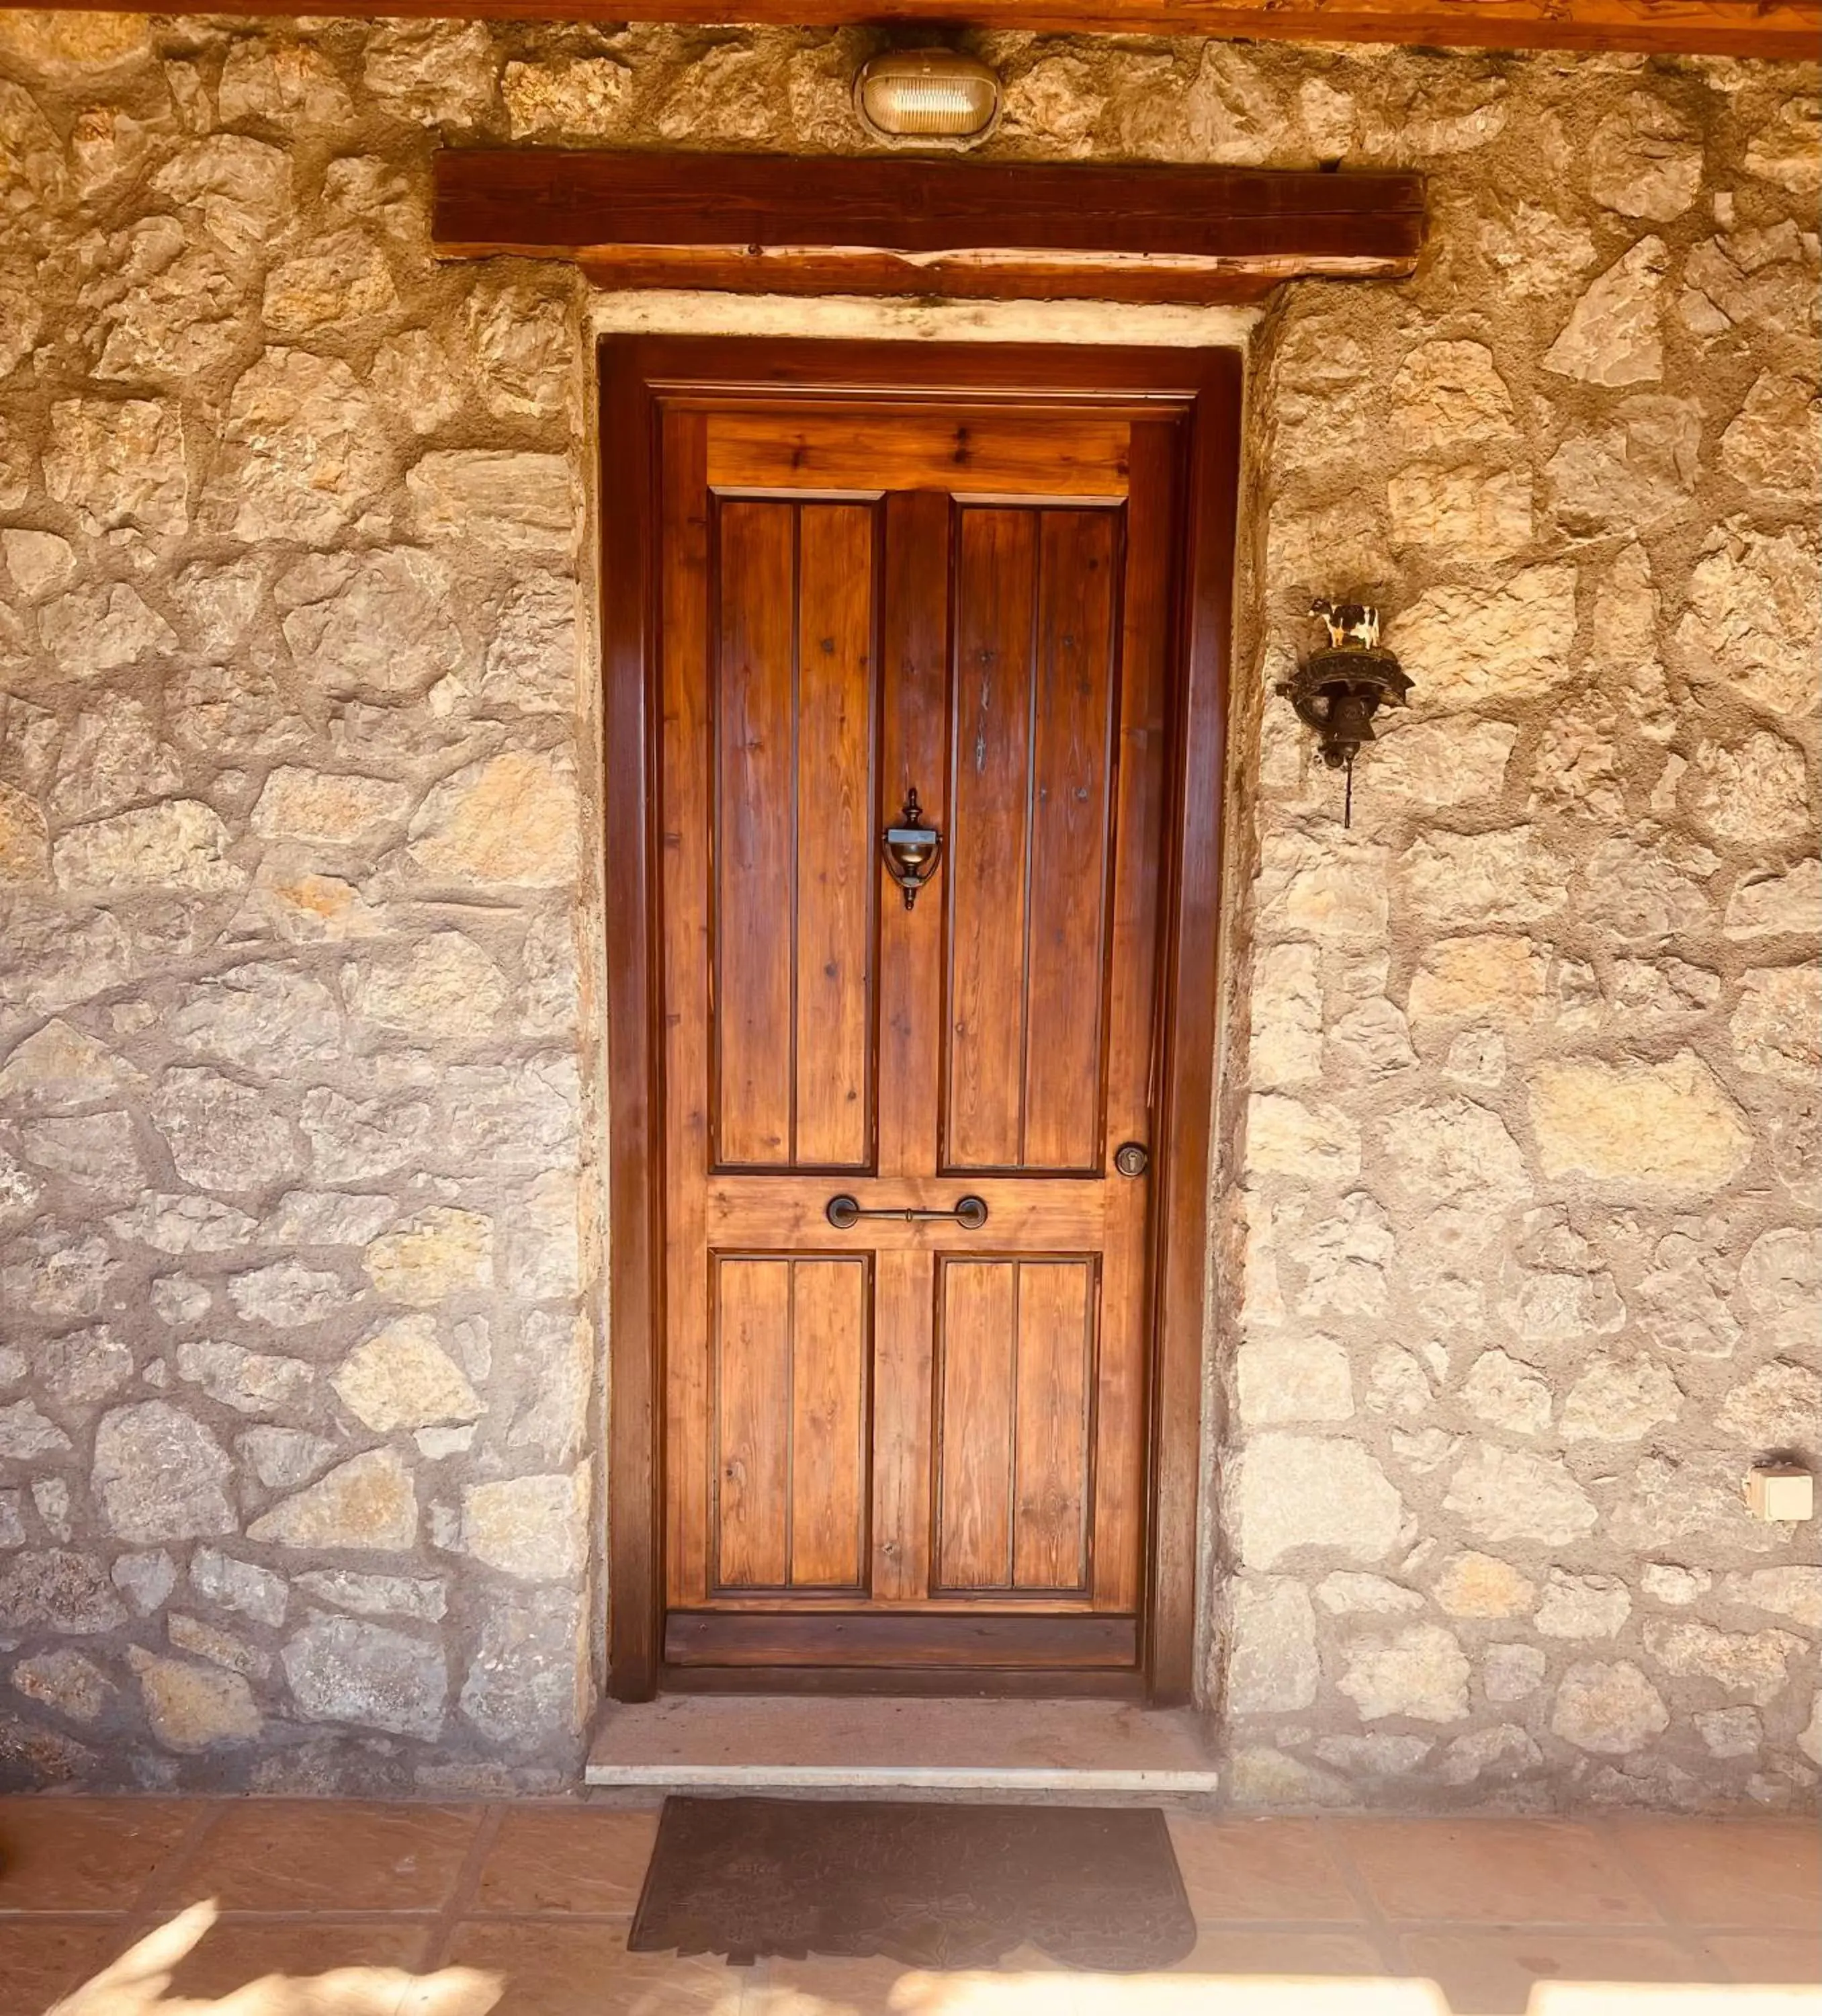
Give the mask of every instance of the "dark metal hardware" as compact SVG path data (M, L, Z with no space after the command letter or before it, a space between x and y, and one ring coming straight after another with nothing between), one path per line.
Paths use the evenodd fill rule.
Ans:
M958 1199L952 1209L914 1208L864 1208L853 1196L843 1193L829 1199L825 1213L831 1225L846 1230L863 1219L897 1220L907 1222L952 1220L968 1229L977 1229L986 1223L989 1214L986 1202L978 1196L967 1195Z
M915 787L910 790L897 825L888 827L881 836L881 848L889 873L903 892L906 910L914 908L917 895L934 873L943 844L941 832L928 823Z
M1330 635L1329 648L1317 651L1276 688L1280 695L1288 699L1299 719L1316 731L1324 763L1346 772L1343 826L1351 826L1353 761L1361 746L1375 738L1372 720L1381 706L1403 705L1413 682L1393 653L1379 645L1379 611L1370 605L1317 599L1310 613L1323 621Z
M1149 1159L1148 1150L1142 1143L1130 1141L1122 1144L1116 1151L1113 1159L1116 1169L1123 1177L1134 1178L1145 1175L1148 1167Z

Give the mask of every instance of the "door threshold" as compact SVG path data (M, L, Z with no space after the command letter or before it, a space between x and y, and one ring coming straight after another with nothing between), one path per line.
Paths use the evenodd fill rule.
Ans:
M1189 1708L1153 1709L1113 1701L697 1694L665 1696L646 1703L606 1703L598 1722L584 1778L589 1787L703 1795L922 1798L1064 1794L1087 1800L1207 1798L1217 1790L1217 1770L1203 1743L1204 1719Z

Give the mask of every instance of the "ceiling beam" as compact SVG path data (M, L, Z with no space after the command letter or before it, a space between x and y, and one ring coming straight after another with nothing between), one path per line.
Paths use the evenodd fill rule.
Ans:
M960 6L955 0L318 0L307 13L368 17L437 16L622 23L633 20L753 25L928 24L933 31L965 26L1048 32L1109 33L1431 45L1709 54L1813 60L1822 53L1822 0L971 0ZM279 13L265 0L227 0L212 13L271 18Z
M1392 279L1413 271L1425 229L1422 178L1406 171L1341 173L940 160L896 156L808 160L793 157L523 149L444 150L435 157L433 246L444 257L512 254L576 261L602 285L761 291L1205 303L1254 300L1285 279L1304 276Z

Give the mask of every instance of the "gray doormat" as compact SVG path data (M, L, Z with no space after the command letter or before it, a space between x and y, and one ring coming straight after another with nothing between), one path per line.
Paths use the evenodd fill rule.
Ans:
M738 1964L764 1956L882 1956L915 1967L945 1970L990 1966L1027 1942L1068 1967L1132 1972L1167 1967L1190 1952L1197 1934L1162 1811L1142 1809L675 1798L667 1800L628 1945L634 1950L723 1954Z

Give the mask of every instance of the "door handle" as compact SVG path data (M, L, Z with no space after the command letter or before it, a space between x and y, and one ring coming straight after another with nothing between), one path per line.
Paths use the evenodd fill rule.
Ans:
M951 1220L968 1229L977 1229L986 1223L989 1215L986 1202L976 1195L965 1195L950 1209L914 1208L865 1208L851 1194L842 1193L830 1198L825 1208L825 1216L832 1226L841 1229L849 1229L862 1219L897 1220L908 1222Z

